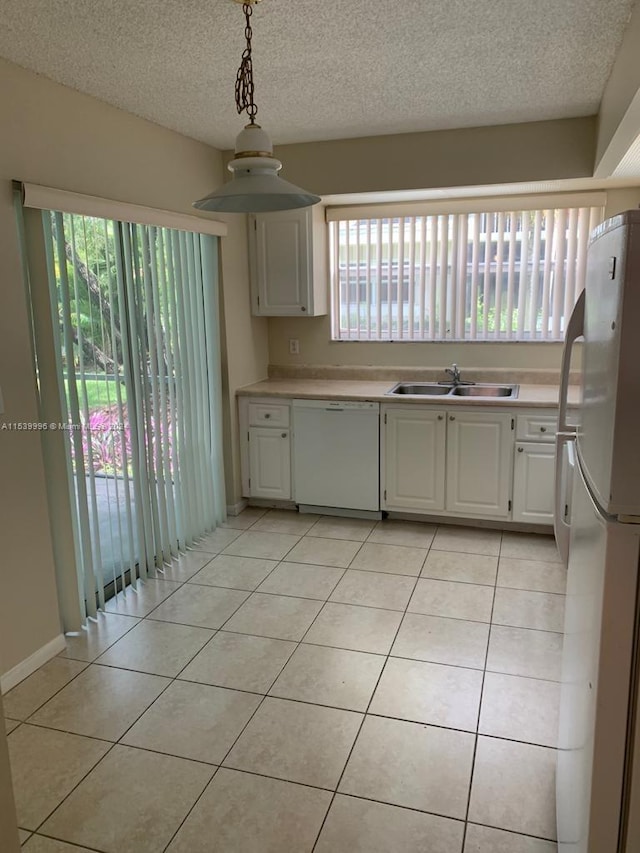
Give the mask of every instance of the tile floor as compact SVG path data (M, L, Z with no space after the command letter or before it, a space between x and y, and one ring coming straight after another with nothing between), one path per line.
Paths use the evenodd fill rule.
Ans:
M289 511L249 509L205 539L156 579L115 598L88 631L69 638L67 650L8 693L4 700L21 835L26 853L345 853L549 853L555 851L554 773L565 574L551 537L396 521L372 522L301 515Z

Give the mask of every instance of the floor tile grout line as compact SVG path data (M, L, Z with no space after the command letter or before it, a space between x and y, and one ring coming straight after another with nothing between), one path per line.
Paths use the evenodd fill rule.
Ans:
M382 575L386 577L412 578L440 583L446 583L469 587L475 586L489 589L496 585L476 581L437 577L421 574L417 576L398 572L388 572L378 569L373 570L329 565L318 563L304 563L282 560L276 561L276 564L256 587L252 588L211 583L206 583L192 579L184 582L179 586L201 586L206 588L223 589L244 592L258 592L263 594L280 595L287 597L301 598L313 600L323 600L307 595L268 591L261 588L278 568L289 565L299 565L311 568L332 569L342 570L343 574L348 571L358 572L364 575ZM556 596L562 598L566 598L566 593L557 592L553 590L508 586L498 584L497 589ZM144 615L135 618L145 618L167 601L180 590L176 589ZM108 610L116 615L122 615L131 616L131 614ZM549 630L547 629L528 629L532 630ZM259 558L241 558L245 559L261 559ZM509 627L521 627L519 626L505 626Z
M69 680L44 701L24 719L16 720L20 723L26 723L50 701L74 681L92 665L93 662L73 661L77 663L86 663L86 665ZM49 662L59 659L57 656L48 661L32 674L33 675L46 667ZM10 691L2 697L5 704L12 691ZM23 681L16 685L15 689L30 678L32 676L27 676ZM73 660L71 659L59 658L60 660ZM4 718L7 718L6 713Z
M255 637L259 639L279 639L285 642L299 642L297 641L257 634L252 634L227 628L214 629L197 626L187 626L182 623L164 623L196 628L200 630L211 630L213 634L200 651L204 650L219 632ZM148 670L143 670L125 666L121 664L114 664L99 660L100 656L90 662L83 659L72 659L91 665L113 668L170 678L175 677ZM481 671L479 667L444 662L423 657L411 657L391 652L389 657L411 661L415 661ZM492 669L487 667L487 672L517 678L559 684L560 680L546 677L534 676L502 669ZM303 644L349 651L356 651L380 656L384 653L367 650L310 641L305 639ZM422 616L426 614L408 613L404 615ZM367 607L363 605L341 605L352 607ZM511 626L493 625L491 627L502 628ZM536 631L539 633L549 633L556 634L557 632ZM536 630L534 629L514 628L514 630ZM327 601L322 604L341 604ZM402 611L386 611L393 613L398 613ZM447 617L426 617L430 618L449 618ZM490 623L473 623L488 625ZM151 620L159 623L161 620ZM470 621L468 620L452 620L456 621ZM181 671L175 678L180 677ZM380 608L367 608L371 609L382 609ZM22 725L25 721L19 721Z
M414 807L388 801L365 796L360 794L355 794L347 792L339 792L339 795L357 800L362 800L366 802L376 803L389 806L413 813L423 815L430 815L454 822L455 823L464 824L464 819L454 817L437 812L420 809Z
M160 676L170 679L161 692L156 697L135 719L125 730L115 743L122 745L122 740L139 721L156 703L175 682L179 680L178 677L195 658L213 640L217 633L216 629L208 629L214 631L211 637L198 649L193 654L181 669L175 675L169 676ZM114 669L128 669L125 667L119 667L115 666ZM235 613L244 602L244 600L234 612ZM143 618L148 620L148 617ZM157 675L157 673L150 673Z
M176 829L171 835L167 843L158 853L165 853L171 845L187 820L209 788L222 766L218 765L214 767L212 775L205 785L203 789L192 805L188 810Z
M249 718L230 746L212 777L203 791L189 810L171 838L168 845L164 848L165 852L177 835L182 827L188 819L220 768L225 766L224 764L233 749L238 742L269 696L269 692L282 673L287 664L302 642L301 638L297 643L295 648L283 664L267 690ZM311 627L324 607L324 605L319 610L309 627L308 631ZM226 769L236 769L227 767ZM284 780L290 782L293 780Z
M462 843L462 852L466 845L466 840L474 777L480 733L479 732L483 706L484 690L489 653L493 615L496 597L500 555L502 549L503 533L501 533L498 554L498 565L496 573L489 626L483 671L482 672L480 695L473 752L470 775Z
M512 560L526 562L535 562L544 563L548 565L553 565L566 571L564 564L561 558L553 559L554 560L538 556L516 556L501 553L500 555L501 559L508 560ZM527 535L546 537L549 539L553 539L555 545L555 540L553 531L547 534L532 533ZM516 532L518 531L503 530L502 533L507 533Z
M111 752L117 744L109 741L109 747L105 753L98 758L98 759L78 781L72 788L56 805L38 825L37 830L30 830L37 834L43 826L73 793L87 778L96 768Z
M50 732L57 732L75 737L93 741L111 746L117 745L117 741L112 740L94 735L81 734L77 732L33 721L24 722L20 725Z
M169 847L180 830L197 805L215 777L218 771L224 762L242 734L264 702L266 696L263 696L261 700L258 704L224 756L221 762L216 766L212 775L200 794L185 815L166 845L163 849L165 850ZM179 680L179 677L200 652L212 641L220 629L216 629L215 633L176 675L171 682L172 684ZM246 602L254 595L252 591L225 621L221 627L225 625ZM278 564L271 569L274 571Z
M514 836L548 842L553 844L557 844L557 839L552 839L548 837L533 834L510 829L489 824L484 824L477 821L468 821L469 825L478 826L485 828L497 830Z
M242 606L248 602L253 595L257 594L257 588L250 592L250 593L247 597L231 615L223 623L219 628L215 629L208 629L211 630L217 630L215 631L223 630L225 626L229 621L237 612ZM309 626L304 633L302 638L297 641L293 640L292 642L296 642L301 643L320 613L328 601L324 600L320 609ZM299 537L298 541L289 549L273 569L273 572L282 562L288 562L286 559L287 555L295 548L304 537ZM335 584L330 594L332 594L344 574L344 571L343 574L339 580ZM265 595L272 595L276 596L279 594L273 593L259 593ZM351 562L355 559L360 549L358 549ZM343 568L343 567L329 566L328 568ZM318 599L302 599L305 600L318 601ZM285 597L298 598L300 597L288 596L282 596ZM349 566L345 567L344 568L345 572ZM167 621L165 620L152 620L155 621ZM170 623L173 624L185 624L183 623ZM190 626L193 627L203 627L201 626ZM314 563L308 565L318 565ZM336 540L339 541L345 541L343 540ZM289 561L292 562L298 562L296 561ZM241 631L236 633L242 633ZM258 635L252 635L255 636L260 636ZM295 651L291 654L295 653Z
M181 679L182 683L202 686L230 692L240 693L262 699L270 698L298 704L370 716L375 718L401 722L447 731L452 731L464 734L476 734L475 730L377 712L364 709L335 705L287 696L245 690L236 688ZM123 743L123 739L130 730L171 685L167 685L158 696L136 719L116 741L59 727L35 722L24 722L19 725L52 732L56 732L115 746L117 745L174 757L210 766L218 766L217 763L189 757L175 753L131 743ZM486 733L478 733L484 738L557 751L556 746L518 738ZM269 689L271 690L294 653L282 667ZM378 685L377 681L373 693Z
M246 598L223 624L224 626L253 595L267 595L274 598L284 598L296 601L312 602L324 605L329 604L358 607L368 610L380 610L385 612L405 614L405 609L384 607L359 603L338 601L335 600L282 595L278 593L262 593L256 590L248 594ZM157 624L167 624L212 631L229 630L222 627L216 628L204 625L165 619L153 618L150 614L148 620ZM490 624L486 622L479 622L475 620L459 620L455 621L471 621L475 624ZM430 615L412 611L408 611L410 615ZM280 637L265 637L275 639L288 639ZM452 617L433 617L437 618L454 618ZM246 633L240 631L236 631L232 633ZM253 636L267 636L257 634ZM503 627L515 627L513 626L499 626Z
M155 703L173 683L177 680L177 676L169 677L169 680L161 692L136 718L134 722L130 725L116 742L95 738L89 738L101 743L108 743L109 747L106 752L102 755L100 757L78 781L72 788L56 805L38 825L37 830L26 830L36 833L52 816L56 810L62 806L62 805L68 798L86 779L96 768L113 750L115 746L122 745L121 742L122 738L126 736L127 733L138 721ZM121 639L125 636L142 621L147 617L140 618L136 617L127 617L128 618L136 618L136 623L132 626L112 644L106 647L97 657L99 657ZM52 731L60 731L64 733L72 734L78 737L91 737L84 735L78 735L77 733L69 732L64 732L64 730L54 729L44 726L39 726L33 722L28 724L36 727L46 729ZM80 672L84 672L90 665L94 664L97 658L90 661L81 661L88 665ZM203 649L199 649L192 657L189 662ZM205 644L205 646L212 640L215 633ZM107 618L107 611L104 618ZM182 672L185 667L179 671ZM111 614L114 615L121 615L119 614ZM258 708L263 703L261 702ZM94 621L97 623L97 619ZM78 673L79 676L82 673Z
M285 640L281 638L267 637L263 635L251 634L225 629L214 631L214 635L200 651L204 650L219 632L246 637L253 637L257 639L268 639L291 643L297 643L322 648L329 648L344 651L351 651L381 657L387 657L386 653L369 651L364 649L332 645L308 641ZM444 666L476 672L481 672L482 668L428 659L390 653L389 657L395 659L423 663L440 666ZM499 670L486 668L488 673L558 685L561 681L548 678L543 678ZM123 669L127 671L167 678L175 678L171 676L161 675L157 673L103 662L94 661L93 665L109 668ZM183 678L182 672L174 679L196 683L207 684L211 686L224 686L202 681L198 682L193 682L193 679ZM17 721L20 725L24 725L26 721ZM387 611L396 613L400 611ZM254 692L244 690L241 692ZM325 602L330 604L336 602Z
M291 660L303 644L305 638L320 615L328 602L327 598L316 614L308 627L300 639L296 641L296 646L269 687L266 695L269 696L271 691ZM340 579L337 580L329 595L331 595L344 575L344 571Z
M268 698L277 698L275 697L270 697L269 693L293 656L302 644L304 638L311 628L322 611L324 610L325 602L319 610L305 632L297 643L295 648L282 666L270 685L267 691L249 719L238 735L225 755L220 766L224 766L224 763L237 743ZM172 840L193 810L195 803L172 838ZM294 780L286 780L285 781L291 782ZM231 770L237 768L227 768Z
M98 848L84 846L75 844L74 842L70 842L38 831L31 831L32 833L28 840L35 836L48 839L55 841L59 841L64 844L68 845L73 848L84 851L85 850L91 851L93 853L103 853L103 851L98 850Z
M204 630L218 631L223 629L223 627L252 596L256 594L290 599L362 607L367 609L382 610L398 613L405 613L405 609L384 607L352 602L344 602L320 598L313 598L302 596L296 596L279 593L263 592L258 589L250 591L227 587L215 587L204 584L205 588L227 590L238 592L248 593L247 597L225 621L218 627L166 619L162 619L153 616L153 611L144 617L139 617L140 621L147 620L158 623L172 624ZM506 623L450 616L406 609L406 613L412 615L484 625L492 625L496 627L535 632L539 634L549 634L562 635L562 631L518 625L511 625ZM424 579L419 576L399 575L388 574L389 577L401 577L417 581ZM484 588L491 588L487 585L480 585ZM94 663L96 659L87 663ZM368 574L376 574L374 571ZM102 657L103 651L98 657Z
M108 615L121 616L128 619L136 619L135 624L131 625L126 631L103 649L94 657L90 659L82 658L75 658L69 657L65 651L60 653L55 657L62 657L65 659L77 660L85 662L88 664L92 663L125 636L139 624L144 617L136 617L120 614L110 614L106 611L98 611L99 614L102 613L106 619ZM87 620L89 625L98 623L98 618L88 617ZM81 634L84 629L79 632L69 632L64 636L71 636L74 634Z
M176 588L170 591L166 597L152 606L150 612L162 604L170 598L183 587L186 585L187 581L162 580L162 583L169 583L176 584ZM121 596L126 600L126 594L125 596L122 591L105 603L107 605ZM111 612L120 615L131 615L129 614L118 614L119 611L107 610L105 606L105 612ZM145 613L144 615L138 618L145 618L149 613ZM137 590L134 594L134 595L138 595ZM147 583L144 581L140 583Z
M71 660L78 660L79 663L85 664L82 670L75 675L70 681L65 684L34 711L33 711L31 716L37 712L44 705L53 698L67 686L84 672L92 665L101 666L111 666L107 664L98 663L98 658L121 639L122 639L142 621L150 615L156 608L152 608L154 609L148 614L142 617L134 616L132 617L127 614L111 613L116 616L123 615L136 620L136 622L111 644L106 647L100 653L97 657L89 660L69 658ZM141 713L134 723L129 727L121 737L120 740L126 736L126 734L130 729L153 705L168 688L177 680L187 681L187 679L180 679L180 675L184 670L203 649L206 648L209 643L212 642L219 630L223 629L226 624L235 614L251 596L256 590L251 591L243 590L243 592L249 592L249 595L245 599L228 618L223 624L220 629L208 629L214 632L202 648L195 652L190 660L176 676L168 676L169 680L165 687L152 703L143 711ZM379 683L385 670L388 661L390 657L400 657L391 655L391 650L395 641L408 610L409 603L408 603L403 612L403 616L396 631L389 651L385 656L385 661L382 668L375 687L370 697L368 705L357 735L355 739L339 780L338 783L338 787L346 769L351 753L354 748L363 725L367 714L376 717L383 717L384 715L371 714L369 710ZM342 579L348 567L347 568L339 567L333 567L336 568L343 568L342 574L335 584L332 591L327 598L325 598L322 606L314 618L311 624L303 636L303 638L296 643L296 648L283 665L269 688L271 690L292 657L300 646L303 644L304 638L321 612L323 611L324 607L327 603L330 603L328 599ZM97 766L112 750L113 746L117 745L120 741L116 742L108 741L97 738L92 738L94 739L111 744L110 748L83 777L74 787L72 790L75 790ZM229 751L230 751L251 721L251 720L263 703L265 698L269 697L269 693L265 694L252 694L255 695L263 695L263 699L255 709L254 713L245 725L242 731L237 737ZM176 587L164 601L165 601L186 584L190 582L190 578L184 581L170 581L178 585ZM414 577L414 583L412 593L415 589L418 581L422 576L422 572L426 561L426 554L424 560L423 560L420 573L416 576L405 576L401 575L401 577ZM269 573L261 583L264 583L267 579L277 568L280 565L286 561L286 557L289 552L286 553L284 558L279 561L275 561L276 563ZM351 565L360 551L363 544L368 541L369 537L361 543L349 566ZM522 743L528 743L521 741L515 741L509 738L501 738L497 736L488 735L487 737L496 737L496 739L505 740ZM26 721L18 721L20 726L26 724L28 725L37 726L37 723L28 722L28 717ZM484 674L488 671L486 666L488 653L488 645L487 647L487 653L485 656L485 666L483 672L483 686L484 684ZM204 565L206 566L216 558L216 556L220 556L223 552L218 552L217 554L213 554L211 559ZM305 704L316 705L320 703L306 702L302 700L297 700L294 699L285 701L295 701L302 702ZM204 764L207 766L215 766L217 765L212 765L207 762L200 762L196 759L191 759L196 762ZM495 602L495 591L499 585L496 577L496 582L494 585L494 604ZM39 828L52 816L53 812L47 816ZM304 535L298 538L298 542L291 547L294 548L304 537ZM536 746L540 746L543 748L554 748L539 744L530 744ZM550 681L550 683L558 683L548 679L532 679L536 680ZM119 668L125 671L133 671L125 667L116 667L115 668ZM504 673L505 675L518 677L517 674L511 673ZM56 807L53 811L57 809L67 797L65 797ZM356 606L367 607L368 605L357 604L349 606ZM404 808L408 808L413 811L422 811L408 807L398 806ZM160 580L167 581L172 580L169 578L160 578ZM427 549L427 555L432 550L431 546ZM406 722L411 722L420 724L419 721L413 721L409 720ZM219 686L223 689L235 689L233 688L227 688L221 685ZM317 645L321 647L321 644L315 644L307 643L307 645ZM284 780L296 784L304 784L300 783L292 782L292 780ZM382 574L397 575L397 573L384 573ZM131 746L131 748L142 749L144 750L144 748ZM533 592L544 592L540 590L530 590ZM337 786L334 794L334 798L332 798L332 803L337 791ZM319 706L324 707L332 708L336 706ZM335 541L353 541L343 539ZM296 598L304 598L300 596L290 596ZM542 630L540 629L523 629L526 630ZM239 691L242 692L252 693L252 691ZM476 621L474 620L458 620L461 621ZM435 532L432 541L432 545L435 538ZM559 633L557 632L552 632L544 631L547 633ZM403 719L401 718L394 718L392 717L388 719ZM149 752L156 752L153 750L145 750ZM551 594L562 595L561 593L553 593ZM196 570L195 574L202 569L203 568ZM49 728L46 726L39 726L42 728ZM80 735L83 737L92 737L85 735ZM473 669L468 667L462 667L460 668ZM252 772L250 771L236 771L239 772ZM372 535L375 525L374 527L369 536ZM318 600L322 601L322 599L310 599L313 600ZM509 627L521 627L519 626L506 626ZM227 632L230 633L242 633L240 632ZM338 709L341 710L353 710L351 709ZM228 752L223 760L224 761L228 755ZM152 619L149 621L161 621ZM211 778L215 777L215 771ZM322 538L333 538L331 537L319 537ZM384 543L372 543L375 544L386 544ZM386 609L384 608L372 608L375 609ZM169 623L172 624L183 624L181 623ZM57 731L63 731L65 730L57 729ZM169 753L158 753L166 755ZM74 731L69 734L76 734ZM479 735L476 733L476 740ZM471 789L472 782L470 784L470 793ZM210 781L205 788L206 789L210 783ZM458 553L467 553L465 552L455 552ZM438 727L439 728L449 728L447 727ZM346 795L349 796L358 796L356 795ZM278 595L278 593L273 593L274 595ZM391 611L395 613L400 611ZM243 528L243 532L247 532ZM513 588L517 590L521 588ZM262 593L266 595L270 593ZM198 628L202 626L194 626ZM334 647L338 649L342 647ZM408 658L408 660L412 660L412 658ZM180 758L183 756L175 756ZM68 796L73 792L69 792ZM367 798L359 798L363 800ZM535 838L539 836L531 836ZM522 677L529 677L527 676L519 676ZM35 830L37 835L38 830ZM436 533L438 528L436 526ZM440 662L433 662L437 664ZM251 526L246 529L250 529ZM315 565L314 563L309 565ZM111 611L107 611L108 614ZM351 651L349 648L347 651ZM445 663L440 665L446 665ZM201 683L200 681L195 683ZM355 713L361 713L360 711ZM463 729L458 731L464 731ZM433 549L437 551L438 549ZM327 812L328 815L329 808Z
M254 594L268 595L312 601L328 601L329 599L275 592L262 591L260 587L278 567L288 561L280 560L254 590L241 589L237 587L219 586L212 584L190 584L212 589L228 590L248 593L247 598L243 601L232 615ZM560 634L563 632L546 628L539 628L503 622L493 622L493 607L490 621L485 620L473 619L414 610L408 610L409 613L445 619L495 625L502 627L546 633ZM307 564L325 568L342 569L343 573L329 595L332 595L336 587L347 571L357 571L374 576L380 574L386 577L415 578L419 580L430 580L446 583L457 583L468 586L479 586L485 588L490 588L489 584L474 584L470 582L450 581L434 578L426 578L421 575L410 575L372 570L362 570L336 566L324 566L320 564ZM161 622L211 630L220 630L220 628L154 617L153 613L157 610L180 590L176 589L145 616L130 618L148 619L152 621ZM562 598L566 598L566 594L558 593L549 593L537 590L524 590L515 588L501 587L494 585L494 604L497 589L513 589L520 592L533 592L542 595L552 595ZM396 612L404 612L399 608L382 607L375 605L369 605L358 602L342 602L333 600L333 603L347 604L375 609L392 610Z
M395 642L404 620L407 610L408 605L419 580L420 575L419 573L415 579L413 588L403 614L398 624L374 687L371 693L359 727L347 756L336 785L335 789L313 845L311 853L315 851L330 812L337 795L339 788L367 718L374 697L387 666L391 651ZM429 552L428 548L420 568L423 567Z

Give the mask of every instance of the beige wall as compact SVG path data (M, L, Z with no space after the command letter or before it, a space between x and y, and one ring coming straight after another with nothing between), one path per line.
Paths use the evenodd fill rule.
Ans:
M318 318L271 318L269 325L269 355L271 364L300 364L444 367L456 361L461 367L490 368L494 367L559 369L562 348L560 344L493 343L461 343L451 342L429 343L388 343L330 342L330 322L328 317ZM288 338L297 338L300 343L300 356L291 356L288 352Z
M274 152L283 162L282 177L320 195L478 185L585 177L592 175L595 145L595 117L573 119L339 140L278 146ZM225 160L230 158L232 152L224 152Z
M4 395L6 421L36 422L38 417L27 316L12 203L11 182L12 178L154 207L192 213L191 201L214 188L222 178L221 155L215 150L0 60L0 265L0 386ZM6 672L56 636L60 632L40 437L35 433L1 431L0 440L0 673ZM228 278L222 287L225 312L235 331L226 336L229 342L227 387L233 392L236 385L263 377L266 367L267 338L266 323L248 318L248 280L243 259L245 241L243 220L232 224L229 237L223 241L223 271ZM231 502L240 489L236 473L237 439L228 436L226 451ZM235 333L239 328L246 339L242 340Z
M605 209L605 219L627 210L640 207L640 187L637 186L626 189L621 189L611 190L607 192L607 203Z

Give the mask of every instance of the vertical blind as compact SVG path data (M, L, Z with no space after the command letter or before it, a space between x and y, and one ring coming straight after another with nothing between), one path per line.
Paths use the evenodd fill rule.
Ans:
M584 283L589 232L602 220L602 208L586 206L497 212L470 212L366 218L341 218L338 209L329 224L330 234L332 314L332 336L339 340L436 340L561 340L572 309Z
M86 603L86 615L94 615L105 602L104 586L112 582L115 589L156 574L159 568L226 518L222 450L220 342L217 286L219 241L210 235L59 212L43 211L56 363L67 446L80 596Z

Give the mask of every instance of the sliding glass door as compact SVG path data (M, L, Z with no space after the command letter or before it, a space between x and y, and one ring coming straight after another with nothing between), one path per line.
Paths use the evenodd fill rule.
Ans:
M42 211L58 382L67 453L78 577L89 616L105 603L105 593L154 574L167 562L226 517L222 453L220 354L218 303L218 239L209 235L51 211Z

